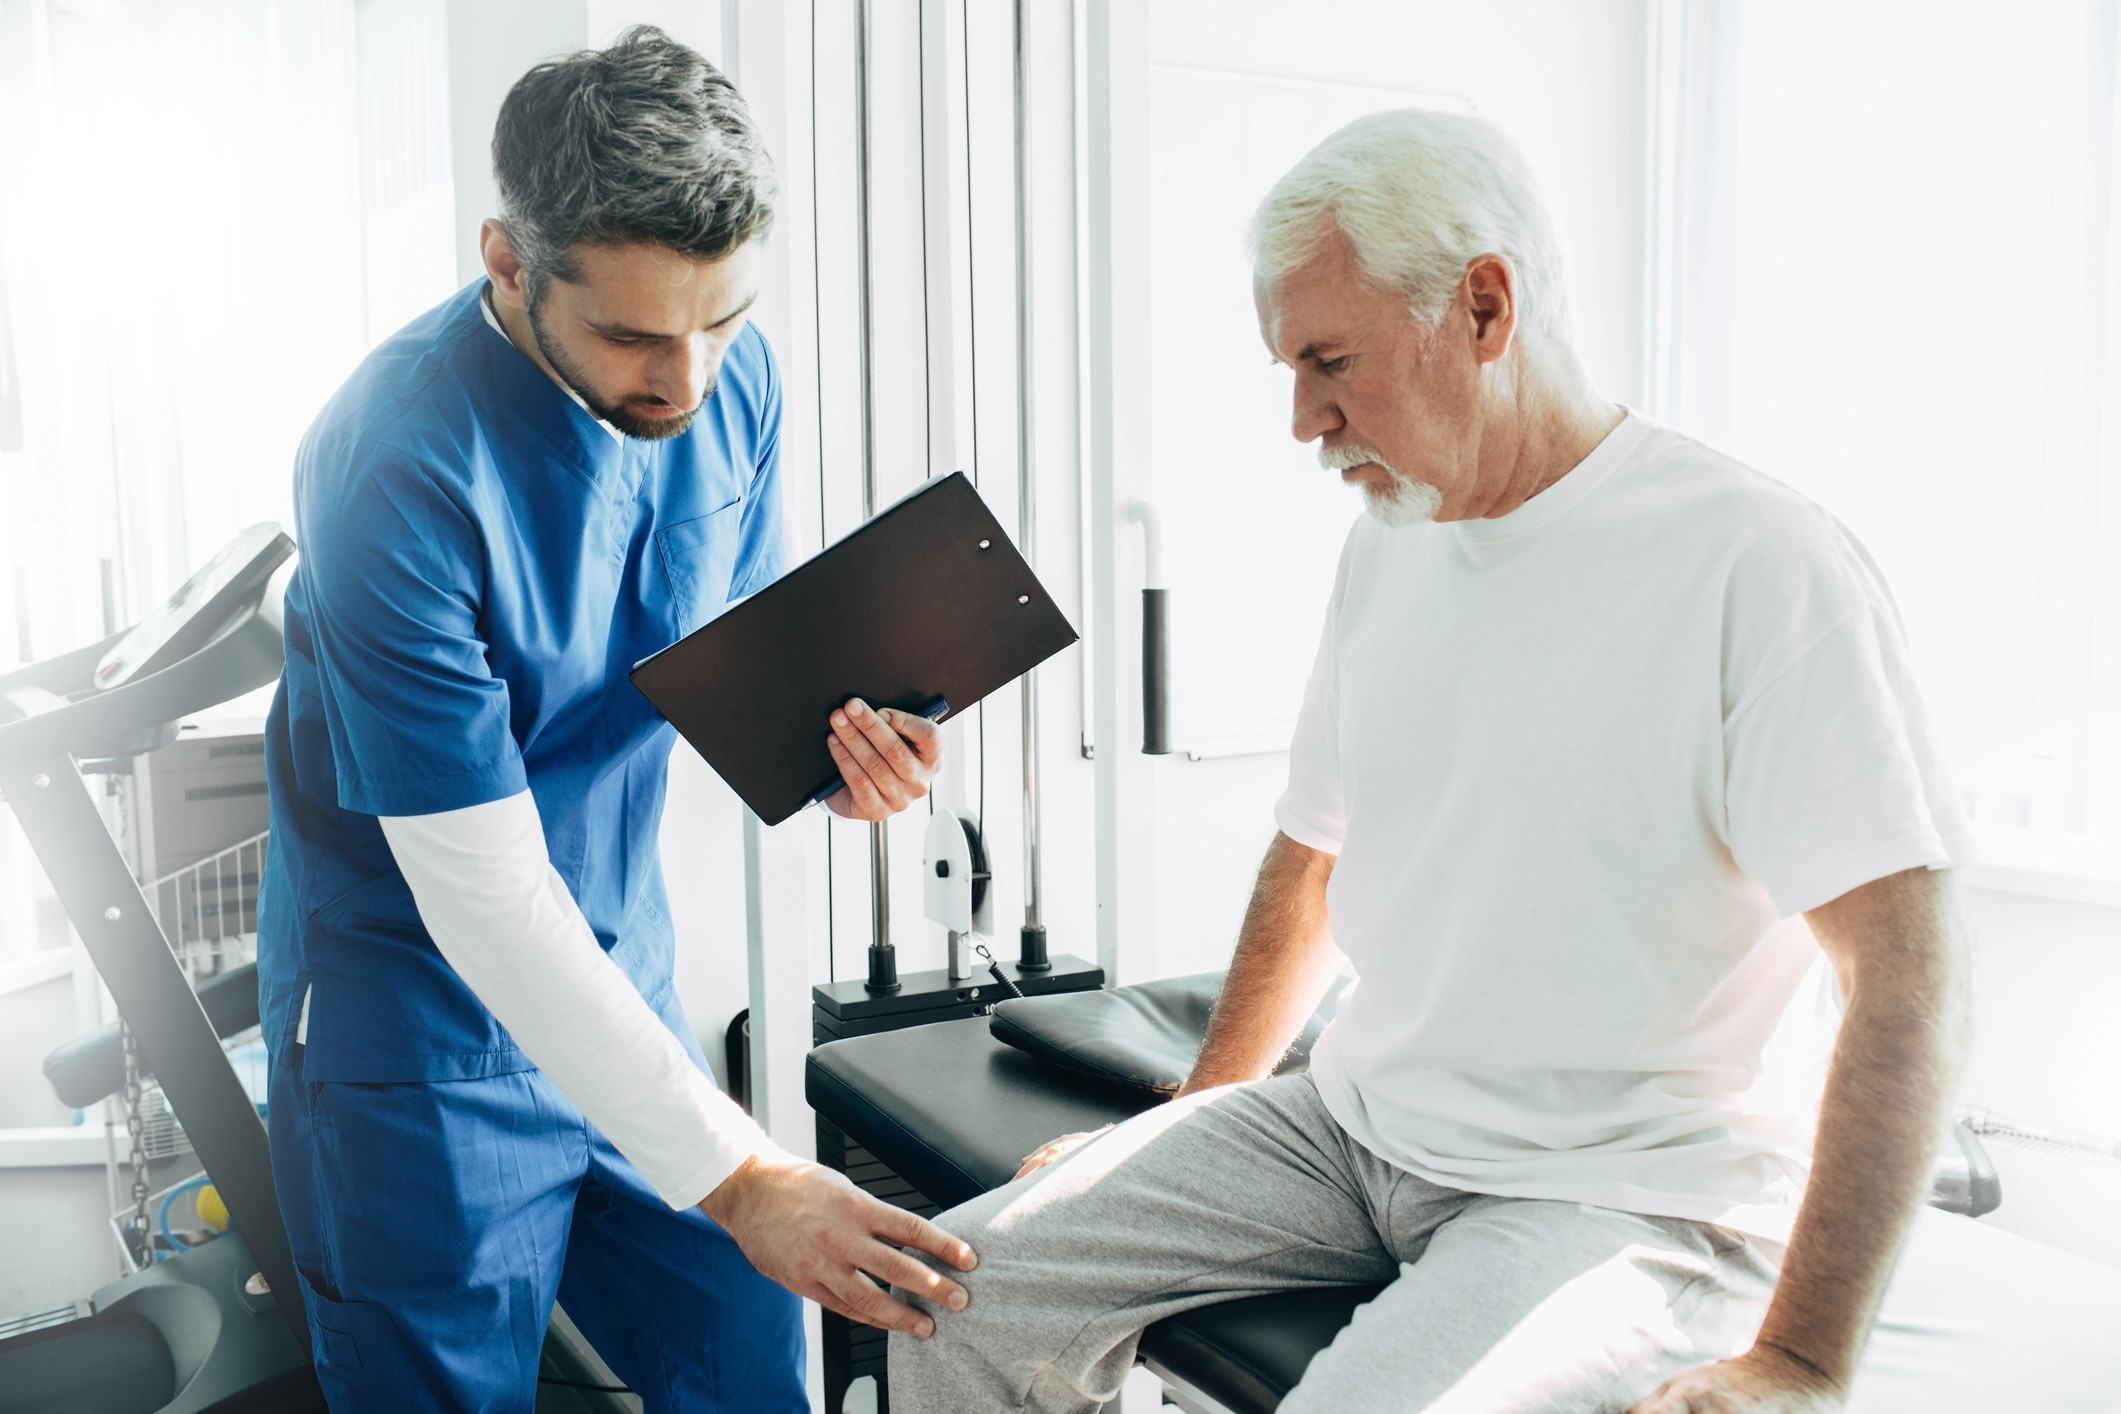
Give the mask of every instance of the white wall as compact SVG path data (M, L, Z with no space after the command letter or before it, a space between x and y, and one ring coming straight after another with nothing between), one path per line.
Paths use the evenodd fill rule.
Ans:
M1965 1104L2029 1122L2121 1138L2121 1024L2116 1023L2116 1003L2121 1000L2121 909L1978 887L1964 887L1961 894L1976 936L1975 1046L1961 1091Z
M74 1001L74 978L70 972L18 990L0 990L0 1075L9 1082L0 1086L0 1128L63 1126L75 1123L74 1108L61 1103L41 1072L42 1062L53 1049L78 1035Z
M1977 939L1974 984L1975 1041L1961 1091L1961 1103L2021 1123L2115 1140L2121 1137L2121 1027L2114 1018L2121 1001L2121 908L1980 887L1966 887L1961 892ZM2005 1203L1986 1222L2121 1267L2121 1163L2099 1163L2088 1156L2044 1155L2033 1148L2000 1141L1988 1145L2003 1182Z
M677 943L675 984L688 1019L719 1080L727 1081L722 1040L733 1015L749 1005L745 891L741 803L689 745L679 741L672 753L660 846Z
M1641 287L1639 149L1642 42L1640 0L1495 0L1474 6L1449 0L1321 0L1297 8L1275 0L1156 0L1150 8L1150 61L1158 66L1297 80L1339 89L1352 87L1458 97L1508 128L1533 158L1570 245L1576 297L1578 347L1592 376L1609 395L1626 401L1635 394ZM1237 231L1204 232L1205 240L1235 241ZM1315 123L1314 141L1339 124L1328 118Z
M491 142L495 117L509 88L536 62L583 47L589 33L585 0L448 0L452 151L456 197L456 257L460 283L468 283L484 271L478 255L478 230L482 221L499 213L491 171Z

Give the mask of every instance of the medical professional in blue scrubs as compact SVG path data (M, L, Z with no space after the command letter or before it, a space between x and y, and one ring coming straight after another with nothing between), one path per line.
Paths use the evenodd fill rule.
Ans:
M740 95L696 53L645 27L607 48L536 67L507 96L493 143L502 214L481 232L487 276L380 345L325 408L298 452L295 491L300 563L286 597L286 669L267 724L273 843L261 900L260 954L274 1168L310 1315L318 1373L333 1410L531 1410L544 1327L556 1298L650 1411L807 1410L799 1295L870 1323L923 1336L933 1325L862 1274L961 1307L963 1290L898 1250L910 1245L968 1271L965 1244L778 1149L713 1083L672 988L673 938L656 845L672 731L626 679L630 667L781 573L780 386L769 346L748 322L773 195L770 168ZM821 724L846 782L827 807L848 818L880 820L924 795L940 752L929 723L852 701Z

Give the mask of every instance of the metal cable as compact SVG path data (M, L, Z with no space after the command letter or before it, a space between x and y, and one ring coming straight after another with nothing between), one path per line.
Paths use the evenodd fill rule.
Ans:
M1030 289L1031 241L1029 222L1030 137L1027 100L1026 45L1027 0L1013 0L1013 99L1015 178L1015 269L1019 551L1035 573L1037 565L1036 477L1034 468L1032 299ZM1042 925L1042 889L1040 843L1040 780L1038 750L1037 672L1026 672L1020 686L1025 878L1024 893L1024 926L1029 930Z
M872 294L872 249L870 179L870 9L868 0L856 0L856 120L857 134L856 187L859 262L858 297L862 463L863 520L875 515L878 494L874 415L874 336ZM869 831L871 878L872 947L890 947L890 918L888 837L883 822L872 822Z

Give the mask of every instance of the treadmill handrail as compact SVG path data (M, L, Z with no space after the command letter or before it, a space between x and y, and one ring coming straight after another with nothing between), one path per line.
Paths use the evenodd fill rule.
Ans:
M90 682L95 666L130 631L122 629L94 643L10 671L0 676L0 695L27 686L63 693L78 690Z
M275 586L268 585L243 604L202 647L182 660L148 676L67 703L64 707L0 725L0 769L62 753L84 760L95 756L135 754L127 749L161 727L274 681L279 675L284 661L276 613L264 602ZM32 685L63 694L82 691L108 640L50 661L75 664L81 675L74 681L23 682L28 673L0 679L0 689Z

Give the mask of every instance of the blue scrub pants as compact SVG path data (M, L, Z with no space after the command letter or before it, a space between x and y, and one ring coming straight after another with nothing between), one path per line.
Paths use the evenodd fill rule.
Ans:
M275 1178L308 1308L318 1376L333 1414L418 1410L531 1414L541 1347L554 1298L649 1410L757 1414L808 1411L799 1300L755 1271L731 1238L697 1207L676 1213L540 1071L462 1082L370 1084L304 1082L296 1044L274 1064L270 1084L270 1138Z

